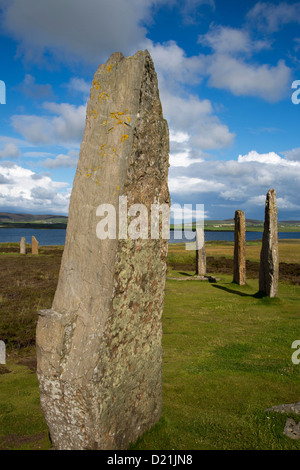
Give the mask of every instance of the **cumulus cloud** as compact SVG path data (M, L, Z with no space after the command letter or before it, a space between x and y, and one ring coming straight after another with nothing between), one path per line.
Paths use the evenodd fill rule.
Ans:
M0 150L0 159L12 159L20 156L20 151L16 144L12 142L9 143L8 142L2 150Z
M198 43L211 48L216 52L223 54L229 54L234 55L242 53L251 54L254 52L270 48L270 42L266 40L253 40L247 30L242 30L218 25L211 27L207 34L198 36Z
M247 30L243 30L220 26L212 26L208 33L199 37L198 42L203 45L211 48L213 53L206 56L206 72L208 76L208 85L212 87L227 90L237 96L257 96L267 101L274 102L280 100L290 92L291 73L291 69L285 64L284 60L279 60L276 65L263 64L259 64L252 60L253 55L257 52L271 47L270 41L264 40L253 40Z
M265 100L272 102L276 102L285 96L290 92L291 70L286 65L283 60L278 61L277 66L251 64L228 55L223 55L215 54L212 59L208 69L210 75L208 84L213 87L228 90L233 94L237 96L257 96Z
M33 115L16 115L12 116L12 123L16 131L23 135L27 141L33 144L45 144L50 143L54 144L59 143L66 143L79 145L82 139L85 123L86 109L86 105L77 106L66 103L57 104L57 103L46 102L43 106L45 110L49 112L48 115L43 116Z
M294 149L282 152L283 156L284 154L285 159L292 161L296 161L300 162L300 148L294 148Z
M261 30L271 33L277 31L287 24L292 23L300 23L300 2L292 3L282 2L276 5L270 2L259 2L247 13L247 19L252 25Z
M76 168L78 160L78 152L73 150L70 150L67 155L63 154L61 154L57 155L54 159L49 158L39 163L46 168L50 169L63 168L61 167L68 168Z
M210 218L220 218L220 208L223 209L224 218L233 217L236 209L245 210L247 217L263 219L266 193L271 188L276 188L279 212L279 219L283 220L290 216L298 218L297 211L299 211L298 190L300 183L300 163L288 160L274 152L262 154L256 151L252 151L247 154L238 156L235 160L224 161L218 160L204 160L185 167L170 167L169 183L173 202L203 204L210 208Z
M234 139L234 133L231 133L227 125L221 123L218 117L213 114L213 108L211 103L208 99L201 100L197 95L175 96L166 91L161 95L165 118L167 118L171 131L177 135L184 135L186 146L183 148L196 158L201 154L203 150L209 150L227 147L231 145Z
M48 175L42 175L38 178L33 177L37 174L16 164L8 166L0 164L0 177L2 181L0 188L0 206L3 208L15 208L19 210L20 205L24 211L31 211L39 213L47 211L51 213L54 212L67 214L71 189L67 183L53 181Z
M45 52L54 54L58 58L67 61L79 59L89 63L98 64L113 51L129 52L145 39L146 32L145 24L152 20L152 8L161 4L168 4L171 0L112 0L108 1L90 0L83 2L79 0L54 0L50 1L44 0L37 1L33 0L0 0L0 4L3 8L2 19L3 26L20 44L20 50L27 60L40 59Z
M19 88L25 95L31 98L40 100L44 100L44 99L53 97L54 93L53 94L52 86L49 84L38 84L35 82L35 78L31 75L30 74L26 74L24 81L22 83Z
M157 70L160 84L161 87L176 87L176 84L198 84L202 81L202 77L206 67L205 57L201 55L188 57L184 50L174 41L169 41L161 44L159 43L156 44L149 40L148 40L143 43L143 48L148 49L155 63L155 66Z
M250 151L249 153L243 156L241 155L238 156L238 162L242 163L245 162L255 162L274 165L296 166L300 168L300 162L295 162L294 159L284 159L274 152L270 152L266 154L259 154L258 152L254 151ZM285 152L289 155L294 151L289 151L291 152Z
M91 85L91 83L90 83L85 80L81 78L76 77L72 77L69 82L65 85L72 94L78 93L82 94L85 99L87 100L89 96Z

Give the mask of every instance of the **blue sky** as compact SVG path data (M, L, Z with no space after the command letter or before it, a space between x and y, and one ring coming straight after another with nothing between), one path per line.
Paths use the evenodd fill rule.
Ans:
M6 104L0 104L0 211L67 214L69 201L85 123L85 109L93 76L98 66L107 60L111 53L118 51L130 55L141 49L148 49L152 56L158 76L161 101L170 130L170 156L169 187L173 204L204 204L206 217L210 219L232 218L236 209L244 210L247 218L263 219L265 196L269 188L276 188L280 220L300 219L299 185L300 179L300 106L292 103L293 82L300 79L300 2L282 1L265 2L228 0L84 0L0 0L0 79L6 83Z

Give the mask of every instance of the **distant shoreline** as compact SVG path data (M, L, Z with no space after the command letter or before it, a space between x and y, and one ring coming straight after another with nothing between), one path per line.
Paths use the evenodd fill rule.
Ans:
M19 228L51 230L52 229L67 229L67 223L41 223L19 222L10 222L8 223L0 223L0 229L8 229ZM210 226L204 229L205 232L234 232L234 227L212 227ZM287 225L283 227L278 226L278 232L299 233L300 231L300 227ZM246 232L263 232L263 226L251 226L246 228ZM180 230L180 227L173 228L171 224L170 231ZM187 230L195 231L195 227L187 227Z

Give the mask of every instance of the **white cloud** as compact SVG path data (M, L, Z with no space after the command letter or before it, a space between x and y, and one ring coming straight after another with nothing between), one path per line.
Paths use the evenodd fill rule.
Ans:
M204 35L200 35L198 38L198 43L209 47L215 51L222 54L229 54L233 55L241 53L251 54L255 51L258 51L264 49L269 49L270 45L269 41L258 40L254 41L252 40L248 31L217 25L219 26L212 26L208 33Z
M1 150L0 151L0 159L8 159L15 158L19 156L20 156L20 152L19 148L15 145L16 144L12 142L7 144L6 144L4 148Z
M282 152L282 153L287 160L296 161L300 161L300 146L299 148L295 148L291 150Z
M70 79L70 81L65 85L69 90L70 92L75 93L82 93L86 100L89 96L91 85L91 83L90 83L85 80L81 78L75 77L74 77Z
M160 43L154 44L152 41L148 40L143 43L143 48L148 49L154 61L158 74L160 85L160 87L176 87L176 84L198 84L202 81L202 77L205 69L205 60L204 56L194 56L188 57L183 49L177 45L176 41L171 41L161 44Z
M283 60L278 61L276 66L252 64L247 63L242 59L238 59L226 54L214 54L211 58L211 62L208 67L209 79L208 84L212 87L228 90L233 94L237 96L257 96L267 101L274 102L279 100L290 93L291 71L286 65Z
M292 216L299 219L299 204L298 197L300 182L300 162L290 161L273 152L261 154L254 150L247 154L238 156L236 160L225 161L219 160L205 159L201 162L196 162L188 166L170 167L169 178L169 183L172 199L182 204L187 203L202 203L210 207L210 217L215 218L220 218L220 207L224 208L224 218L233 217L236 209L246 210L246 217L263 219L266 195L268 190L272 188L276 188L279 213L279 220Z
M261 30L271 33L277 31L285 25L289 23L300 23L300 2L292 3L282 2L276 5L270 2L257 2L247 15L247 19L256 27Z
M171 129L170 128L169 136L170 142L180 143L184 143L188 141L189 140L189 136L188 133L180 131L174 131Z
M191 158L191 156L190 151L188 149L174 153L170 153L169 158L170 165L173 167L188 167L188 166L197 162L201 162L204 160L201 158Z
M198 96L194 95L190 95L183 97L179 96L175 96L166 91L161 96L165 116L173 133L177 135L184 135L187 143L189 139L189 149L192 154L201 154L201 151L227 147L232 144L234 137L234 133L231 133L226 125L221 123L217 116L213 115L213 108L210 100L200 100Z
M25 78L21 85L20 86L21 91L26 95L31 98L36 99L40 99L40 100L48 98L53 96L53 92L52 87L50 84L43 84L43 85L35 83L35 78L31 75L30 74L26 74Z
M68 168L76 168L78 160L78 152L73 150L70 150L67 155L63 154L61 154L57 155L54 159L48 158L44 161L40 162L40 164L46 168L50 169L61 168L61 167Z
M67 183L53 181L48 175L41 175L37 178L35 173L16 164L8 166L0 164L0 177L7 179L7 183L1 184L0 189L0 206L3 208L15 208L19 210L21 205L23 211L44 212L48 212L67 213L71 189Z
M169 186L170 192L174 193L174 195L182 194L200 193L215 192L219 191L223 189L225 185L223 183L214 181L214 180L208 181L210 180L194 177L181 176L173 177L175 176L169 178Z
M66 103L56 104L58 103L44 103L43 108L51 113L45 116L31 115L16 115L12 116L12 123L16 131L23 135L31 144L65 143L79 145L82 139L85 123L86 109L86 105L77 106Z
M266 164L277 165L292 166L296 166L300 168L300 162L296 162L291 159L287 160L281 157L277 154L274 152L270 152L266 154L259 154L258 152L254 151L250 151L249 153L243 156L241 155L238 156L238 161L239 163L248 162L256 162Z
M205 57L206 65L206 72L208 76L208 85L215 88L224 89L229 91L236 96L257 96L267 101L273 102L279 100L285 96L290 92L291 73L291 69L285 64L284 60L279 60L277 65L261 64L254 61L250 61L255 53L264 49L268 49L272 46L269 40L253 40L250 35L249 31L227 27L219 26L212 26L207 34L199 36L198 42L203 45L211 48L213 52Z
M49 52L66 62L76 59L98 64L113 51L129 52L145 39L146 31L144 24L152 20L152 8L160 4L170 3L169 0L111 0L107 1L95 0L63 0L42 0L38 2L34 0L1 0L1 6L3 7L2 20L3 27L16 39L20 42L20 49L27 60L40 59L45 52Z

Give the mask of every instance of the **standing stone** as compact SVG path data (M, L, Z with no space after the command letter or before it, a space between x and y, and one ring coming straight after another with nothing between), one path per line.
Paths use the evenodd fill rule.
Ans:
M245 215L243 211L237 210L235 213L235 221L234 244L234 263L233 282L234 282L240 285L246 285L246 260L245 256L246 248L246 232Z
M32 238L32 254L37 255L38 255L39 248L38 247L39 244L37 240L33 235Z
M163 307L168 239L125 238L124 233L124 215L126 228L134 227L135 219L127 217L126 202L130 209L137 203L144 204L150 214L151 203L171 205L167 186L169 141L167 122L163 118L155 70L149 53L140 51L133 56L125 58L121 53L114 53L107 62L99 67L94 77L87 109L86 125L70 202L66 239L57 288L51 309L40 312L37 328L37 355L41 405L55 449L124 449L160 419L162 392L162 332L161 317ZM114 235L114 210L117 217L116 238L99 239L105 220L99 216L106 216L107 230Z
M196 274L200 276L205 276L206 274L206 259L205 242L205 238L204 229L201 229L197 228L196 231Z
M0 340L0 363L1 365L6 364L6 345L4 341Z
M26 254L26 244L25 237L22 237L20 243L20 254Z
M276 191L272 189L267 192L265 207L265 214L264 229L260 259L259 287L259 291L265 295L271 297L276 297L278 289L279 267L278 239L277 222L277 216Z

